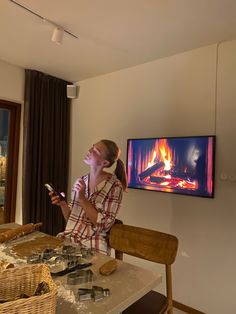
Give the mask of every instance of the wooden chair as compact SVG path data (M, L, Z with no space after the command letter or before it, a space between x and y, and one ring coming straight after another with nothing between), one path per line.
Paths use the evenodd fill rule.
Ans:
M111 248L115 249L115 252L122 253L165 265L166 275L166 296L154 291L151 291L121 313L126 314L141 314L145 313L150 314L154 313L157 314L166 313L173 314L172 293L171 265L175 261L178 245L178 239L172 235L138 227L121 224L114 224L110 231L109 240L109 244ZM118 259L122 259L122 257Z
M123 260L123 252L121 252L117 250L115 250L115 258L121 260ZM123 224L123 221L119 219L115 219L114 225L115 224ZM109 244L110 233L112 228L112 226L111 229L107 232L108 246Z

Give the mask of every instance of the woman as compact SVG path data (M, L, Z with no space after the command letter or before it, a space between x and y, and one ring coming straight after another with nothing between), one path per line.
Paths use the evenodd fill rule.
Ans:
M88 247L107 254L110 254L109 248L107 244L107 233L113 225L122 201L123 192L127 187L127 182L124 164L119 158L120 150L115 142L108 140L101 140L90 148L83 161L90 167L90 173L77 179L72 189L72 194L71 201L68 205L64 200L60 200L60 197L50 193L52 203L60 206L65 219L67 223L65 231L57 235L65 238L69 238L72 242ZM112 166L116 161L116 168L113 174L106 172L104 169Z

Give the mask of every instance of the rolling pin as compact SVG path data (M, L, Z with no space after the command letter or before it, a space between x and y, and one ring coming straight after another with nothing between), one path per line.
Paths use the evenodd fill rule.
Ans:
M41 222L36 224L31 223L23 225L14 229L9 230L4 232L0 234L0 243L3 243L7 241L15 238L18 237L22 236L29 233L33 231L43 225L42 224Z

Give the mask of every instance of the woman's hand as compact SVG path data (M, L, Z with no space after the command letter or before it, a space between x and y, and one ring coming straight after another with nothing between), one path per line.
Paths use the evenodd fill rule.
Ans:
M60 206L62 202L59 195L55 195L53 192L49 192L49 195L51 199L51 203L54 205Z
M83 179L79 179L76 184L76 189L78 192L78 198L80 203L84 203L82 202L86 200L85 192L86 188L86 187L85 183Z
M71 211L70 210L70 209L67 204L65 200L61 200L59 195L55 195L53 192L49 192L49 195L51 199L51 203L54 205L60 206L62 211L62 213L66 221L68 221L69 216Z
M87 218L95 225L97 220L97 217L98 213L96 209L90 202L86 197L85 193L86 191L86 185L83 179L79 179L76 184L75 187L75 189L77 193L78 200L80 205L83 209Z

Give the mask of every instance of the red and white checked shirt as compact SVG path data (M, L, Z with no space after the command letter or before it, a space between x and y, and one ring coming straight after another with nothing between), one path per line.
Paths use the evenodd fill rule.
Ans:
M110 255L110 250L107 241L107 233L113 225L122 201L123 193L123 189L121 183L114 174L108 179L103 181L96 187L94 192L89 195L89 174L82 177L86 186L85 195L91 203L96 209L98 213L96 225L93 225L89 219L87 218L83 209L80 205L78 199L78 192L76 187L77 179L72 189L71 197L71 201L69 205L71 212L64 232L60 233L59 236L86 247L93 248L97 251L99 251Z

